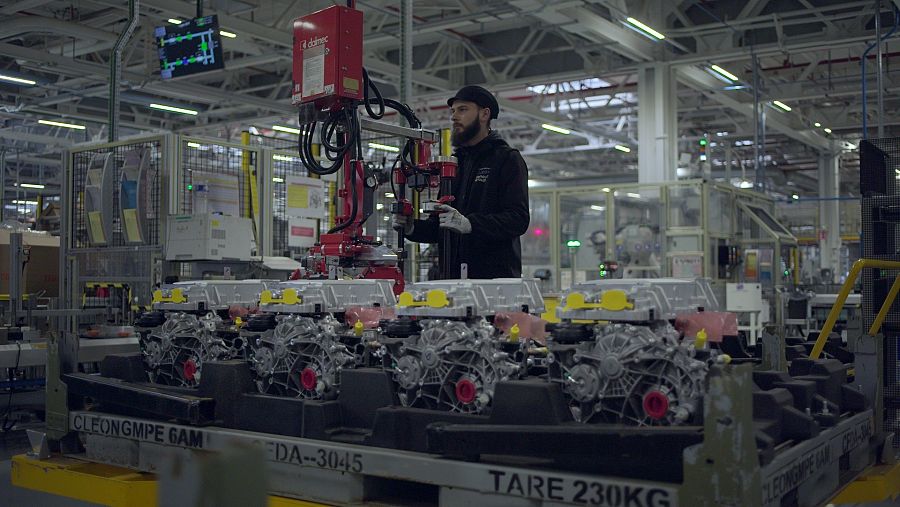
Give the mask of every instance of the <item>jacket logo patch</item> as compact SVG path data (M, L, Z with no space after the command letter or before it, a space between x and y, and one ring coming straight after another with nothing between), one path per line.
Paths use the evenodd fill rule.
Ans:
M491 168L485 167L478 169L475 180L473 180L477 183L486 183L491 173Z

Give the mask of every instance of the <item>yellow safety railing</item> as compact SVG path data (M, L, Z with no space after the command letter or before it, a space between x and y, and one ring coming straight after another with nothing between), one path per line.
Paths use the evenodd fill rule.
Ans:
M889 261L869 259L860 259L854 263L844 283L810 354L810 359L816 359L820 356L828 337L831 333L849 294L858 277L862 270L867 268L900 270L900 261ZM886 317L889 310L900 291L900 274L895 280L873 323L868 332L869 336L875 336L879 331Z

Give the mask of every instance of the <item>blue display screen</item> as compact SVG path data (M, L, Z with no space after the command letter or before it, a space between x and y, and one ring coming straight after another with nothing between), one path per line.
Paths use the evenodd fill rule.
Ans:
M217 16L213 15L190 20L177 25L158 27L155 30L162 79L167 79L224 68L224 64Z

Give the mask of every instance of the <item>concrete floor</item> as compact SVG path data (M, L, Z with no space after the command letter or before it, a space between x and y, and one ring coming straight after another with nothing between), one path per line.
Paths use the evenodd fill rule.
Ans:
M101 507L96 504L84 502L21 488L16 487L11 484L11 463L10 459L13 455L25 453L30 448L24 431L12 431L8 433L0 433L0 505L7 507Z

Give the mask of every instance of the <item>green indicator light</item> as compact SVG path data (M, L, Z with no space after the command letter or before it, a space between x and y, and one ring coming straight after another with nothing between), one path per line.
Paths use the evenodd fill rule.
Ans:
M188 191L192 191L193 190L193 186L192 184L188 184L186 188L187 188Z
M789 270L785 270L784 272L784 276L787 276L785 277L789 276Z
M707 144L707 140L705 139L700 139L699 142L700 146L706 146Z
M603 277L607 276L607 272L605 271L600 271L600 276Z
M599 267L601 270L604 270L606 266L604 265L606 264L600 264Z
M566 245L570 248L577 248L581 246L581 242L578 240L569 240Z
M204 42L201 43L201 48L204 52L208 50L208 43L204 41Z

